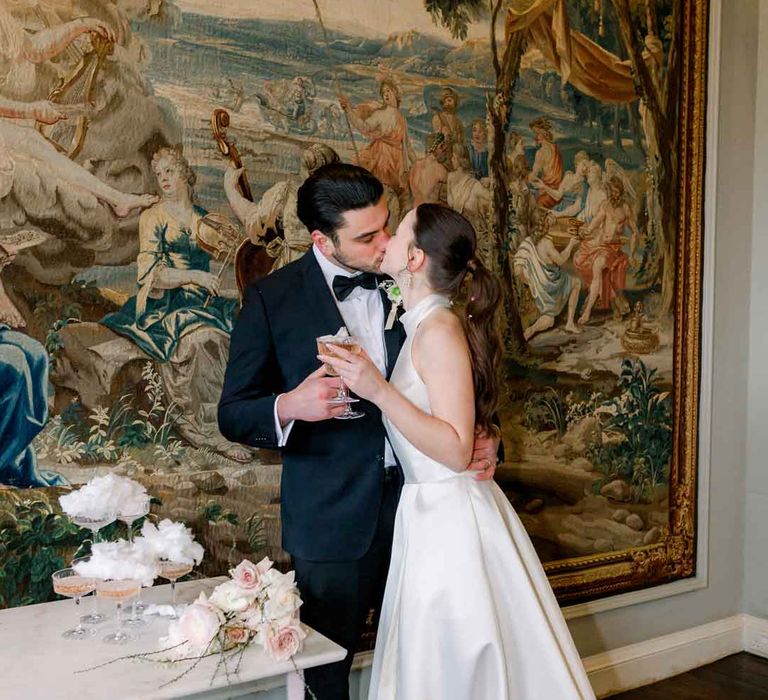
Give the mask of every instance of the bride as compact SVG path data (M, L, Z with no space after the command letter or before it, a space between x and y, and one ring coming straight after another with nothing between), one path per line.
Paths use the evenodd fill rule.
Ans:
M479 482L464 470L471 457L475 422L489 431L498 396L501 346L493 320L500 294L498 282L475 256L475 233L468 221L448 207L424 203L405 217L389 244L381 269L399 282L406 312L401 319L408 335L389 384L365 355L354 355L338 347L320 359L333 365L355 393L381 407L389 437L406 477L396 517L394 542L373 663L369 700L594 700L594 695L552 591L525 530L502 491L493 481ZM451 302L467 276L471 277L469 302L461 315L455 312Z

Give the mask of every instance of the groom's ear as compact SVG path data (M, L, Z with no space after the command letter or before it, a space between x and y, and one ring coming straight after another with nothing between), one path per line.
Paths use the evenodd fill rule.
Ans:
M333 254L334 248L331 238L321 231L316 229L311 232L310 236L313 242L320 250L326 256Z

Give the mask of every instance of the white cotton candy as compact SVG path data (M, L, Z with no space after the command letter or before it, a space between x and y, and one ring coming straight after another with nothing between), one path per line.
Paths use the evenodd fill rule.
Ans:
M93 544L90 558L86 561L74 563L73 567L78 574L103 580L110 579L122 580L127 579L140 580L143 586L151 586L158 572L156 562L153 557L148 555L147 550L133 546L125 540L121 539L115 542L105 542Z
M149 496L144 486L133 480L112 474L106 476L94 477L79 489L68 494L62 495L59 500L63 511L71 517L83 516L98 519L112 515L136 515L145 509Z
M137 546L141 548L147 548L159 559L165 559L176 562L190 564L199 564L203 558L204 552L202 545L195 541L191 530L182 523L164 519L157 526L146 520L142 527L142 537L136 539Z

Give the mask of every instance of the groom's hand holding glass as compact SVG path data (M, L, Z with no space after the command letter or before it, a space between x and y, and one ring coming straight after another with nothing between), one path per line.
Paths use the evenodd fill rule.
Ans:
M391 386L364 351L354 354L337 345L331 345L334 356L319 354L318 359L334 368L339 374L347 386L357 395L378 404L381 397ZM493 479L498 461L500 438L476 428L472 459L467 468L476 472L475 479L481 481Z
M329 376L324 364L306 377L304 381L294 389L280 396L277 408L277 412L281 425L285 426L292 421L297 420L312 422L316 422L334 418L343 413L346 407L342 404L332 403L337 396L340 384L340 378Z

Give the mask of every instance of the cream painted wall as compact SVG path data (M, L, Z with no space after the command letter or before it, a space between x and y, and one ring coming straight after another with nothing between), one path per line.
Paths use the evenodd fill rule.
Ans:
M768 0L759 0L759 46L757 52L757 65L762 69L757 75L755 118L755 138L753 226L751 253L751 272L748 410L745 556L745 612L768 619L768 361L768 211Z

